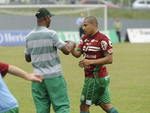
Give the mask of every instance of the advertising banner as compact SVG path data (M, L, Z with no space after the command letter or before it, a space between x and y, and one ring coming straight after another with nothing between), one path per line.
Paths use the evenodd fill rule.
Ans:
M25 36L30 32L28 30L24 31L19 30L21 31L16 30L18 31L14 31L10 30L12 31L0 31L0 46L20 46L25 45Z
M150 28L145 28L141 29L143 28L139 29L135 28L137 29L127 29L127 32L128 38L131 43L150 43Z
M10 31L0 31L0 46L24 46L25 44L25 36L32 30L12 30ZM79 43L80 40L78 31L57 31L58 35L59 38L61 38L59 39L64 41L68 40L75 41L73 42ZM111 39L112 43L117 43L118 41L116 34L114 30L110 30L103 33L105 34Z

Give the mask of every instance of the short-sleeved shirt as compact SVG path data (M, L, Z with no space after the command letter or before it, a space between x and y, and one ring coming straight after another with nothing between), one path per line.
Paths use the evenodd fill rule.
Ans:
M116 31L120 31L122 26L121 22L116 22L115 21L114 26L116 30Z
M66 43L60 40L59 39L56 32L45 27L39 26L38 26L27 35L26 40L26 45L25 54L31 56L31 61L34 69L32 73L39 74L43 75L44 78L49 78L58 76L62 75L62 71L60 63L60 61L59 57L57 53L57 48L59 49L63 48L66 44Z
M84 17L79 17L76 21L76 23L80 28L82 24L83 23L85 18Z
M98 31L95 35L91 36L86 34L87 35L84 35L80 42L79 46L78 46L77 50L82 52L84 58L87 59L97 59L102 58L108 55L112 54L112 46L111 42L107 36L99 32ZM88 67L84 69L85 73L85 77L93 78L97 77L99 78L107 76L108 74L106 67L107 66L101 65L92 65L88 66Z
M0 113L2 113L12 109L18 106L18 102L17 101L13 96L7 87L3 80L2 76L5 76L6 72L7 73L9 65L8 67L8 64L2 63L0 61Z

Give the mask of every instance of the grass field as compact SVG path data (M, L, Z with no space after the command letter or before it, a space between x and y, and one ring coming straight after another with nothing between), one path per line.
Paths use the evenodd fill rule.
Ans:
M108 65L108 69L111 76L111 81L110 88L112 100L113 105L119 110L119 113L150 113L150 44L138 44L123 43L119 44L114 44L113 64L112 65ZM68 88L71 104L71 113L79 113L79 102L80 94L84 77L83 74L83 70L78 67L78 61L81 59L76 59L71 56L72 55L66 56L60 54L61 59L64 73L68 86ZM20 104L20 113L35 113L35 109L33 103L33 101L31 95L30 82L9 75L7 76L6 76L5 80L9 87L12 92L18 100ZM0 47L1 54L0 57L0 61L2 62L6 62L15 65L24 69L29 72L32 72L32 69L31 64L26 63L24 59L24 47ZM91 113L105 113L98 107L92 106L91 109Z

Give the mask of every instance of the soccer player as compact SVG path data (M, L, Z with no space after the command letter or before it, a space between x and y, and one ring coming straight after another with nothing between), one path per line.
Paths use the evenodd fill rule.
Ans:
M7 87L4 81L3 82L3 78L6 74L7 73L11 73L9 74L15 75L19 77L23 78L27 80L33 81L40 82L42 81L42 77L38 75L30 74L29 74L21 69L15 66L4 63L1 63L0 61L0 113L19 113L18 107L18 103L14 96L11 93Z
M106 113L118 113L118 111L112 106L109 93L109 89L108 88L110 80L110 76L107 71L105 65L107 64L111 64L112 62L112 45L108 37L100 32L98 28L98 24L97 19L93 16L88 16L90 17L86 17L83 23L83 29L86 34L83 36L77 48L72 50L72 55L76 57L77 58L83 55L84 59L79 62L79 66L84 68L85 74L85 79L81 96L81 98L80 113L89 113L90 111L90 109L89 109L92 104L94 104L101 107Z
M71 50L75 45L68 42L66 43L62 41L60 41L58 37L56 32L53 30L49 30L48 27L50 26L52 14L46 9L45 8L41 8L37 11L36 15L37 21L37 27L32 31L28 35L26 38L26 44L25 57L27 62L31 62L34 69L33 73L43 75L44 80L40 83L34 82L32 82L32 94L34 101L36 107L37 113L50 113L50 107L52 103L54 111L54 112L59 113L70 113L70 108L68 96L67 92L67 88L63 75L62 71L59 57L57 53L57 49L61 50L64 54L68 55Z

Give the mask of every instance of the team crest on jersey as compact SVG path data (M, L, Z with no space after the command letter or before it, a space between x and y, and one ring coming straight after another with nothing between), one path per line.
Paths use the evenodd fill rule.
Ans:
M106 50L108 45L107 42L103 40L102 42L101 40L101 44L102 50Z

